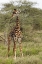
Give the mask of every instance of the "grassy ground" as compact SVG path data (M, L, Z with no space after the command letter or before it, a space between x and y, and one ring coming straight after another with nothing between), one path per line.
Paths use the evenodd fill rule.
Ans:
M17 42L17 59L15 60L13 56L13 50L12 47L13 49L13 44L11 44L11 47L9 55L10 53L10 57L8 59L7 55L8 51L7 53L7 43L6 45L2 42L0 42L0 64L42 64L42 32L40 31L36 31L36 32L31 34L34 35L30 38L33 39L27 42L22 42L23 50L23 52L24 56L22 57L20 57L19 44Z
M20 55L19 54L20 52L18 46L17 47L17 58L15 62L12 51L12 47L11 45L10 56L11 57L7 58L7 46L3 44L0 44L0 64L42 64L42 43L29 42L24 42L22 43L23 45L23 49L24 57L19 57Z

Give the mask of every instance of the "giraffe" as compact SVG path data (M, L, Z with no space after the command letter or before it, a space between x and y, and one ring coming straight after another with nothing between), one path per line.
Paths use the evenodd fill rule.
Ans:
M15 27L11 30L8 36L8 57L9 57L10 45L11 38L13 40L13 44L14 44L13 49L13 53L15 60L16 58L16 42L19 42L20 52L20 53L23 57L22 46L21 42L22 38L22 33L20 27L19 17L17 15L16 18L16 23ZM13 15L12 14L12 16L13 16Z

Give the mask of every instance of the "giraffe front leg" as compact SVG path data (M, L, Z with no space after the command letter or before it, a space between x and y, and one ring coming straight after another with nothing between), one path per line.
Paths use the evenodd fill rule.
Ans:
M14 42L13 53L13 54L15 57L14 58L16 59L16 42Z
M14 42L13 51L13 55L15 56L14 59L16 59L16 43L17 39L18 38L14 37L13 42Z
M22 46L21 42L20 44L19 42L20 48L20 53L23 58Z
M23 56L22 47L21 38L18 38L19 45L20 49L20 56L24 57Z

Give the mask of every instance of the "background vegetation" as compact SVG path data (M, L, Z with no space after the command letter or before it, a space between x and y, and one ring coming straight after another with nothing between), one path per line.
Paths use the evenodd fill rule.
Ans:
M15 6L14 2L6 3L8 4L3 4L4 7L0 10L0 64L42 64L42 10L40 9L34 8L33 6L35 3L24 1L25 2L19 1L17 6L16 4ZM19 15L20 24L21 24L23 36L22 42L24 57L23 58L21 57L20 59L19 55L20 57L19 53L20 53L19 49L18 45L19 46L17 42L17 60L16 61L14 60L12 55L14 54L12 52L13 44L11 44L10 56L7 60L7 44L4 39L7 39L7 35L13 27L14 27L16 18L12 18L11 20L12 13L14 8L19 9L17 10L21 11Z

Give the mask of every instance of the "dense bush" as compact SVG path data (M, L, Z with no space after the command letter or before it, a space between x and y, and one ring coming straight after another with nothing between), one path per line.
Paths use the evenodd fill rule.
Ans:
M15 24L16 18L12 18L11 20L11 16L14 8L19 9L17 10L21 11L19 15L19 19L21 26L23 30L22 29L23 34L23 38L24 36L23 41L30 41L31 40L32 42L31 36L33 35L30 36L32 30L42 30L42 10L35 8L32 7L33 3L31 2L27 2L23 1L25 2L20 2L17 6L13 5L15 3L10 2L12 3L8 3L3 5L5 7L1 9L0 14L0 32L3 31L7 31L7 32L11 30L14 26Z

